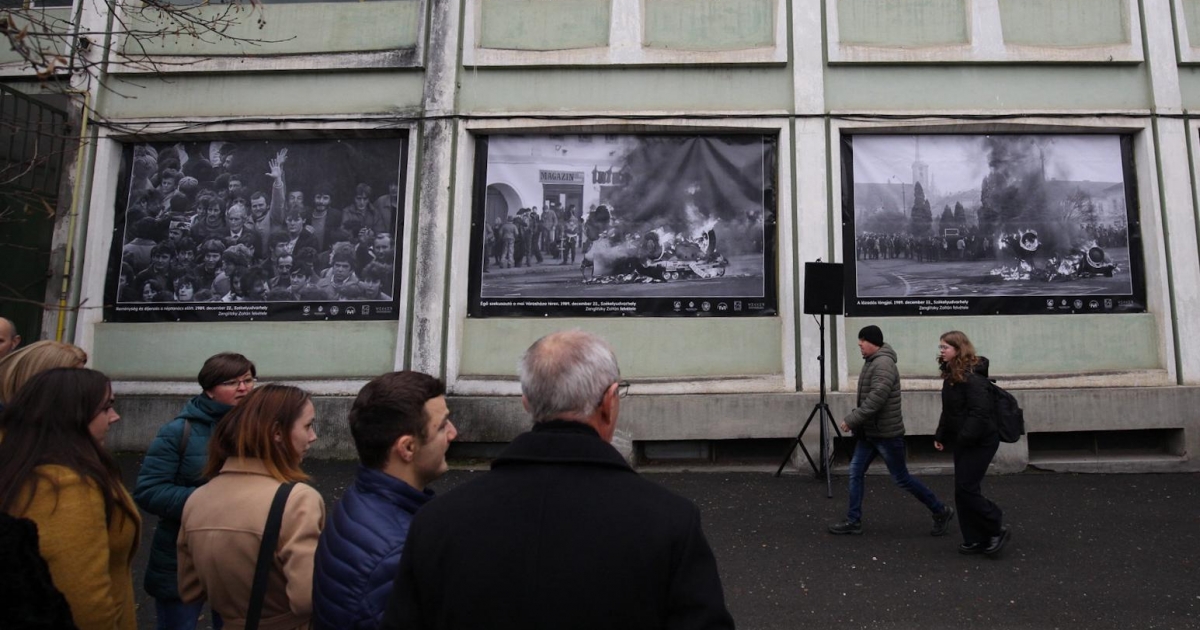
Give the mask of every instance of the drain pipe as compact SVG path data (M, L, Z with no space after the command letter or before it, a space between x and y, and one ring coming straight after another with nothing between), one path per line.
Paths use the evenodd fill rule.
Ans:
M57 308L58 312L55 340L73 342L75 336L74 332L77 315L79 282L75 281L79 272L75 269L77 253L83 251L83 241L87 233L86 222L81 221L80 215L81 200L85 181L89 179L85 170L85 158L89 152L88 128L90 99L90 92L85 90L71 92L82 95L81 121L75 166L75 181L73 187L63 268L63 275ZM84 224L80 229L80 222Z

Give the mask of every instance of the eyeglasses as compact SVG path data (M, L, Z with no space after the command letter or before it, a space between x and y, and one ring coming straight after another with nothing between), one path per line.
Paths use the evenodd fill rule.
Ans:
M616 383L617 385L617 398L623 399L627 397L630 385L630 381L623 380ZM603 393L600 401L597 405L597 407L603 404L604 398L607 394L609 388L606 388Z
M256 378L252 377L251 378L241 379L231 379L218 384L222 386L233 387L237 388L242 386L253 387L257 380Z
M940 350L944 350L951 349L951 346L943 344L939 344L938 349Z

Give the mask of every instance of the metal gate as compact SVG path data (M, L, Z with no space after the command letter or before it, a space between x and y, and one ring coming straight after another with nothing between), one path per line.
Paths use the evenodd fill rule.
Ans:
M51 267L52 243L60 186L64 171L65 157L76 142L66 111L0 85L0 315L11 319L26 342L37 339L42 328L47 283L53 274Z

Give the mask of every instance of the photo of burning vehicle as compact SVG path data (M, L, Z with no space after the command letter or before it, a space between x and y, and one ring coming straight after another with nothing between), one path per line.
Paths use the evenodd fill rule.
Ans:
M853 193L843 199L845 259L854 261L847 273L847 310L855 315L1144 312L1145 295L1131 137L1111 134L865 135L843 137L843 173Z
M486 170L478 176L472 237L471 316L628 316L748 316L775 314L775 137L758 134L718 135L496 135L479 139L477 157Z

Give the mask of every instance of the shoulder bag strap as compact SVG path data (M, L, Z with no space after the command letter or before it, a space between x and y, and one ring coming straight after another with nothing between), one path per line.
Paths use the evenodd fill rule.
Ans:
M273 500L263 533L258 556L246 620L245 630L257 630L265 597L268 577L274 558L274 554L278 543L284 510L288 496L295 484L286 483L280 485Z
M182 473L184 462L186 458L186 449L189 441L191 430L191 421L185 418L179 442L179 459L175 479L178 485L184 485L178 482L187 482L182 477Z

